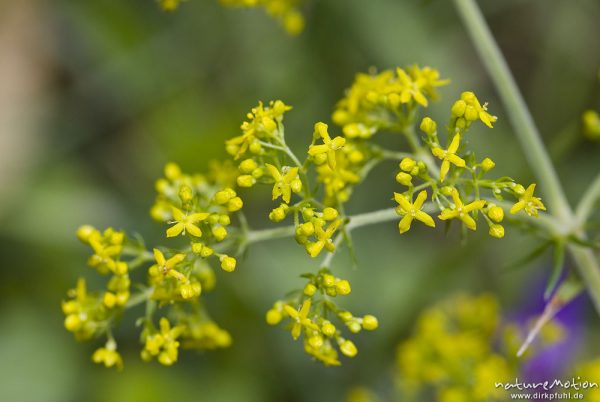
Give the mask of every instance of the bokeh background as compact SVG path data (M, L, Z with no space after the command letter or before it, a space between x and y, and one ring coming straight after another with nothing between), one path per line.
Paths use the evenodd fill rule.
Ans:
M315 263L290 239L257 244L233 275L219 275L219 289L206 297L215 319L232 333L235 343L227 350L203 353L183 352L179 364L170 368L140 362L137 328L125 325L118 333L127 368L121 373L93 365L89 356L98 344L78 344L63 327L60 301L79 275L94 276L85 263L88 251L73 235L82 222L142 233L150 245L159 243L164 229L149 219L154 183L166 161L176 161L187 171L203 171L211 159L224 157L223 141L236 134L246 111L260 100L281 99L295 107L286 119L286 133L293 148L301 150L309 143L314 121L329 121L333 106L358 71L417 63L437 67L453 84L442 89L442 100L431 107L431 115L444 120L451 102L464 90L475 90L500 120L492 132L484 128L470 138L473 148L497 161L496 172L527 182L533 180L497 97L449 1L391 0L309 0L306 9L307 27L299 37L292 38L261 11L222 8L216 0L189 0L175 13L163 13L152 0L20 1L0 1L0 392L2 401L342 401L349 386L362 383L390 395L395 345L410 334L416 316L426 306L456 292L495 292L507 316L538 311L550 265L548 255L523 269L505 269L539 243L513 229L502 241L474 235L465 246L454 231L448 237L418 228L400 239L395 223L361 229L354 234L359 262L357 269L343 253L334 260L333 270L353 283L353 294L342 303L356 313L372 312L380 318L380 330L357 336L359 355L339 368L325 368L309 359L284 330L264 325L264 313L276 298L302 284L297 274L315 269ZM598 170L598 146L582 139L579 121L584 108L598 108L600 52L598 0L486 1L480 2L551 151L571 200L576 200ZM350 214L392 206L394 163L380 165L360 188L347 208ZM597 355L597 320L584 296L577 306L579 344L562 364L567 371L571 361ZM258 228L267 226L268 190L244 194L251 224Z

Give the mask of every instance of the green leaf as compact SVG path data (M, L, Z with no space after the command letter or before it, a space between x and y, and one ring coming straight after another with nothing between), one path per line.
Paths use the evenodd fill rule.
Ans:
M564 267L565 253L565 245L561 242L558 243L554 249L553 258L553 270L545 289L544 296L544 300L547 302L553 293L563 272Z

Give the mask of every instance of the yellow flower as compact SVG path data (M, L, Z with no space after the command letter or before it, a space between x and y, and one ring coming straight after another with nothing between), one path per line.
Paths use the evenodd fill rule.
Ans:
M316 242L311 242L306 244L306 249L310 256L314 258L319 255L324 247L331 252L335 249L335 246L331 240L331 238L335 232L342 222L343 221L339 219L333 222L324 230L325 220L316 218L318 219L313 219L314 235L316 238Z
M328 133L328 128L327 124L321 122L315 123L315 134L317 134L323 139L323 144L319 145L311 145L307 153L311 156L315 156L321 154L326 154L329 167L333 170L336 166L336 151L340 149L344 146L346 141L345 138L338 136L332 139Z
M427 192L424 190L418 194L414 203L403 195L399 193L394 193L394 199L400 206L396 209L397 213L404 216L399 223L399 230L401 234L404 233L410 229L412 221L416 219L430 227L435 227L435 223L432 217L423 211L421 210L427 197Z
M175 225L166 230L167 237L174 237L181 234L185 235L187 232L196 237L202 237L202 230L195 224L208 218L210 214L208 213L199 213L185 214L179 209L173 206L172 211Z
M161 318L159 323L160 327L160 331L151 335L147 335L145 341L145 346L142 352L142 357L145 361L149 361L154 356L158 356L158 361L164 365L169 366L176 362L178 357L178 349L180 344L176 339L182 334L185 329L183 326L176 326L172 328L168 320L165 317Z
M476 230L476 222L469 214L470 212L481 209L485 206L486 200L476 200L466 205L462 201L459 196L457 189L453 188L451 191L451 195L455 204L453 208L449 209L449 208L444 209L438 217L439 219L444 220L459 218L470 230Z
M291 332L292 335L295 340L299 337L303 328L306 327L315 330L319 330L318 326L311 321L308 317L311 307L311 303L310 299L306 299L303 303L299 311L288 305L283 306L285 311L288 315L294 322Z
M315 345L313 341L312 344L307 338L304 343L305 351L316 359L320 361L326 365L324 366L337 366L342 365L338 359L338 353L332 345L330 340L326 340L320 345Z
M123 367L123 361L121 356L116 350L116 345L113 340L106 343L106 347L100 348L95 351L92 356L92 362L99 364L104 364L106 368L115 367L120 371Z
M443 182L449 170L451 163L458 167L462 168L466 166L466 161L455 154L458 149L460 144L460 134L456 133L454 136L447 150L437 147L432 148L432 153L437 157L442 160L440 171L440 181Z
M399 93L399 99L401 103L408 103L412 98L418 103L425 107L429 104L425 96L421 91L420 86L418 81L412 79L403 69L398 67L396 70L398 77L400 90Z
M161 251L155 248L153 251L156 263L156 264L150 267L149 271L152 276L155 276L159 274L168 275L180 280L182 274L175 270L175 267L180 263L186 258L185 254L177 254L167 260L166 259Z
M546 211L546 208L540 198L533 196L536 185L537 184L533 183L526 189L524 193L520 198L518 202L514 204L510 210L511 214L515 214L523 209L528 215L538 217L538 210Z
M302 183L298 176L299 167L284 167L281 172L274 166L267 163L265 165L275 182L272 192L272 199L276 200L280 195L285 203L289 204L292 192L297 193L301 191L302 187Z
M488 128L493 128L493 123L497 121L497 117L492 115L487 112L487 103L481 104L473 92L468 91L461 94L461 99L454 104L452 111L453 116L457 118L464 118L468 123L480 119Z
M586 110L582 115L582 121L583 131L587 138L591 140L600 140L600 115L596 111L590 110Z

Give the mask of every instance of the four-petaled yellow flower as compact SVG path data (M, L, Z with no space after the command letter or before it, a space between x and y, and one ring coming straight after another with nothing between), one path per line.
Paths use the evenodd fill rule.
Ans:
M185 260L186 256L185 254L177 254L167 260L162 252L158 249L154 248L153 251L156 263L156 264L150 267L149 270L150 274L154 276L158 274L169 275L177 279L181 280L183 275L174 269L178 264Z
M299 311L295 309L289 305L284 306L285 311L294 322L291 333L295 341L300 336L303 326L314 330L319 330L318 326L311 321L308 317L309 311L310 313L311 303L310 299L306 299L303 303Z
M210 214L208 213L199 213L185 214L179 209L173 206L172 210L174 221L175 225L166 230L167 237L175 237L182 233L185 235L187 232L196 237L202 237L202 230L195 224L208 218Z
M412 221L416 219L430 227L435 227L435 223L432 217L425 212L421 210L427 197L427 192L424 190L418 194L414 203L403 195L399 193L394 193L394 199L399 205L396 212L405 216L399 221L399 228L400 234L404 233L410 229Z
M476 222L469 214L470 212L481 209L485 206L486 200L476 200L466 205L462 201L456 188L453 188L451 194L455 205L453 209L445 208L438 217L440 220L445 220L457 218L461 220L469 229L476 230Z
M437 157L442 160L440 172L440 181L443 182L450 168L451 163L458 167L466 167L466 161L455 154L458 149L460 144L460 134L455 134L447 150L437 147L432 148L432 153Z
M538 217L538 210L546 211L546 208L540 198L532 196L536 186L535 182L526 189L524 193L520 198L518 202L514 204L510 210L511 214L514 214L524 209L528 215Z
M318 134L323 140L324 144L318 145L312 145L309 147L308 154L314 156L321 154L326 154L329 167L333 170L336 166L336 151L340 149L344 146L346 141L344 137L338 136L332 139L331 138L328 132L328 125L321 122L315 123L315 134Z
M311 242L306 245L306 249L310 256L314 258L318 256L324 247L332 253L335 248L335 246L331 239L334 233L343 221L339 219L333 222L325 229L322 227L325 225L325 221L320 219L316 219L313 224L314 226L314 236L318 239L314 242Z
M284 167L281 172L273 165L267 163L265 165L275 182L272 192L272 199L274 200L281 196L285 203L289 204L292 192L297 193L301 191L302 187L302 183L298 176L299 167Z
M403 69L398 67L396 70L398 77L400 90L399 94L401 103L408 103L412 98L418 103L427 108L428 103L427 99L421 91L421 82L418 80L413 80L413 78L406 73Z

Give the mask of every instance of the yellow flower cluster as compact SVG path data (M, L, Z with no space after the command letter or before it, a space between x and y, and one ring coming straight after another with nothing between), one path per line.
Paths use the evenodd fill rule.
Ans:
M540 198L533 195L536 184L532 184L526 189L509 178L503 178L496 180L487 179L483 176L495 167L495 163L489 158L485 158L478 164L473 153L463 149L462 140L474 121L480 120L490 128L497 118L487 113L487 103L482 106L473 92L464 92L452 107L449 127L449 143L445 149L440 146L437 129L437 123L429 117L423 118L419 127L424 134L423 142L429 147L432 155L440 160L439 173L433 159L423 154L403 157L399 164L399 171L396 176L396 181L409 189L402 193L394 193L394 198L398 204L397 212L402 218L399 224L400 233L404 233L410 229L412 221L415 219L431 227L435 227L435 222L428 212L436 208L440 211L438 218L443 221L457 220L468 229L476 230L479 213L484 217L489 228L489 234L493 237L500 238L504 237L504 227L500 224L504 218L504 208L496 204L504 201L502 194L507 193L518 200L509 210L514 215L523 209L529 216L538 216L538 210L544 211L545 207ZM482 192L488 190L497 201L484 198ZM431 187L431 204L426 204L428 187ZM418 190L418 195L413 203L413 196ZM416 179L422 180L421 184L416 183Z
M87 340L102 332L107 326L112 313L108 307L106 307L101 296L96 293L88 293L85 279L79 277L76 287L68 292L69 299L62 302L62 310L65 315L64 325L67 330L73 333L77 340Z
M353 333L359 333L362 329L369 330L375 330L378 326L378 320L373 315L366 315L362 317L355 317L349 312L338 307L331 297L347 295L352 291L349 281L333 276L328 269L323 269L316 275L309 274L304 276L309 280L302 291L302 295L296 298L277 301L266 315L266 320L269 325L277 325L284 319L288 319L291 324L290 328L292 337L296 340L304 333L304 348L307 353L327 366L335 366L340 365L338 350L347 357L355 357L359 351L351 340L344 338L342 333L327 317L335 316Z
M278 20L289 34L296 35L300 33L304 28L305 23L304 18L298 7L302 2L304 0L220 0L222 4L227 6L250 7L263 7L267 13Z
M428 395L433 391L437 396L436 400L443 402L468 401L504 401L507 396L504 390L493 386L497 382L506 382L515 378L519 369L514 346L522 342L523 338L516 327L502 322L496 299L490 295L471 297L462 295L450 299L428 309L419 317L413 336L399 345L397 355L398 385L403 397L413 400L424 393Z
M93 363L102 364L107 368L115 367L120 371L123 367L123 361L121 355L117 352L116 348L117 346L114 340L110 339L106 344L105 347L99 348L93 353L92 358Z
M328 125L321 122L315 123L315 129L313 137L313 144L309 146L308 154L317 167L317 180L323 184L325 193L324 202L327 205L337 205L348 201L351 194L352 186L358 183L361 179L361 171L364 165L365 159L365 153L364 146L351 139L347 139L338 135L331 140L328 130ZM322 138L323 144L315 145L314 141Z
M304 246L308 254L313 258L319 255L324 248L330 252L334 252L335 246L331 239L333 235L342 223L342 220L338 218L339 213L335 208L327 207L321 212L317 211L313 208L305 207L300 211L304 222L296 227L296 241Z
M387 70L380 73L366 74L362 73L357 75L353 84L346 92L346 96L338 102L332 118L335 123L343 127L343 133L348 138L369 138L380 129L386 129L404 127L410 123L407 118L418 105L427 107L429 100L438 98L436 87L445 85L450 81L441 79L438 71L428 67L420 68L416 65L403 69L398 67L395 71Z

